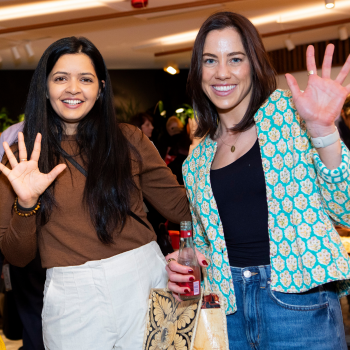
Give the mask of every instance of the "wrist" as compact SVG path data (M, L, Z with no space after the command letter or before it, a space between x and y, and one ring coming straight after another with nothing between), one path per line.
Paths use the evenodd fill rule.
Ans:
M334 123L332 125L324 126L315 124L307 123L306 122L306 127L309 133L312 138L323 137L327 136L334 133L336 129L336 127Z
M27 200L21 200L19 197L18 200L18 204L22 210L30 210L38 204L39 198Z

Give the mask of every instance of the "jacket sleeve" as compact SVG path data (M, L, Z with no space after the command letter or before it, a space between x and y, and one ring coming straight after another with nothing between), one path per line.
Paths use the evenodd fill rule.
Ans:
M188 201L184 187L177 182L176 177L167 166L152 142L136 128L130 126L131 133L130 138L142 157L142 164L139 173L142 193L145 199L150 202L155 209L162 215L169 220L175 223L179 223L191 219Z
M342 141L342 161L340 165L337 169L331 170L325 166L317 152L314 152L313 157L314 162L320 187L320 192L325 210L335 224L350 228L350 160L350 155L349 151Z
M12 265L22 267L26 266L29 262L35 258L37 250L36 217L35 215L28 218L17 215L13 210L13 205L15 198L15 194L7 178L0 171L0 248L5 257ZM3 165L6 161L6 157L3 158Z

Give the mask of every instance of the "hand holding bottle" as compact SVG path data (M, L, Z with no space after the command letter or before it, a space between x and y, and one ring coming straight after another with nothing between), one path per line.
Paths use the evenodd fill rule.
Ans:
M198 252L194 247L192 237L192 222L181 222L181 237L180 250L169 255L165 258L170 263L165 267L169 277L168 288L172 291L175 298L179 301L199 298L200 294L200 267L207 267L208 265L204 255Z

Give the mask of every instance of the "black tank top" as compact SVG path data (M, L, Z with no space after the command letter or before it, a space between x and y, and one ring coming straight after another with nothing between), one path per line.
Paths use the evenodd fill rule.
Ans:
M268 219L268 211L266 195L266 187L259 146L257 140L253 147L244 155L229 165L219 169L210 171L211 183L214 197L217 203L219 213L223 226L225 239L228 251L230 266L241 267L270 265L269 248Z

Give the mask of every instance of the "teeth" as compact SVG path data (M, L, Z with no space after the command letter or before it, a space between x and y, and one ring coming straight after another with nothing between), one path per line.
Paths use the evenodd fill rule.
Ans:
M84 102L80 100L63 100L63 102L71 105L75 105Z
M225 85L217 86L213 85L214 89L218 91L227 91L231 90L236 86L234 85Z

